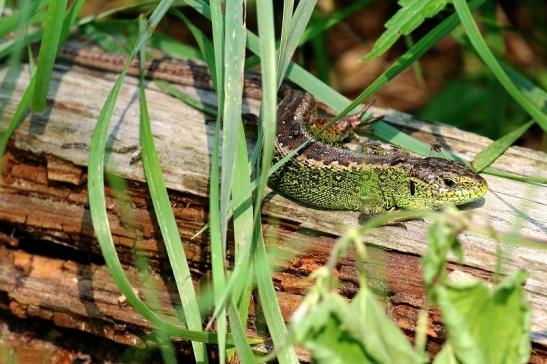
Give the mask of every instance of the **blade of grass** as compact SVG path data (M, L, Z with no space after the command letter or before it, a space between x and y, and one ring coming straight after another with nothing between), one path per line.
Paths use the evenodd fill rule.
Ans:
M212 44L202 31L197 27L181 12L177 9L171 9L171 13L183 21L188 29L190 30L199 48L201 56L204 59L208 66L212 76L216 80L217 78L217 74L215 71L215 52ZM214 82L215 86L217 83L215 80Z
M63 30L63 24L68 0L51 0L48 6L43 35L41 43L38 61L36 71L36 80L34 87L31 108L33 112L41 112L45 109L48 90L52 75L53 67L59 46L61 37Z
M531 121L524 124L518 128L495 141L479 152L475 157L472 163L473 168L478 172L483 170L492 163L500 156L521 136L528 130L530 126L534 124L534 121Z
M280 363L299 363L298 359L293 348L288 342L288 333L286 328L272 281L272 271L269 263L261 230L255 231L258 237L254 238L259 240L254 250L253 261L257 283L260 304L266 318L269 332L278 351L277 358Z
M255 363L257 362L246 340L245 333L242 325L236 324L232 324L231 327L233 336L240 362L245 364L250 363ZM235 302L232 302L228 308L228 314L230 323L238 323L242 321L241 317L239 315Z
M10 122L4 133L0 136L0 157L3 156L9 139L23 120L32 102L33 93L36 82L36 74L34 74L22 97ZM12 53L9 62L10 68L19 61L23 47L28 44L26 40L28 37L24 35L26 31L26 20L30 15L31 6L29 1L24 1L21 7L21 16L16 38L9 49ZM77 0L74 4L64 19L60 37L62 40L66 39L69 30L76 20L77 13L83 4L83 0ZM2 158L0 158L0 177L2 169Z
M211 13L213 37L214 61L213 75L217 91L218 107L219 112L217 116L214 133L213 150L213 154L211 163L209 203L210 209L211 239L211 254L213 273L213 286L215 305L217 308L220 294L224 289L225 285L225 280L222 225L223 217L221 213L220 198L221 194L220 189L220 140L221 136L220 131L224 108L224 76L225 78L224 69L225 50L224 37L224 18L222 12L222 4L220 0L210 1L212 11ZM226 331L226 312L223 308L217 317L217 336L219 343L219 360L222 364L225 360L225 346L223 342Z
M277 86L281 84L283 74L304 30L315 5L315 1L300 2L293 17L291 18L289 28L284 30L290 33L286 36L282 35L282 39L278 62L280 66L279 75L276 71L276 64L273 5L271 0L257 0L257 15L260 38L259 42L262 76L261 128L263 136L262 160L258 190L256 196L254 215L254 253L253 258L257 283L261 304L271 337L276 347L280 348L278 356L279 363L298 363L298 359L291 345L284 346L288 334L279 305L271 277L262 234L261 219L261 207L272 159L277 117ZM286 38L286 44L282 40Z
M153 274L147 257L141 253L140 248L143 239L138 236L135 228L131 228L130 231L131 236L135 241L132 258L138 274L139 282L142 286L142 292L144 296L144 302L149 305L153 311L158 312L162 308L157 293L157 288L155 284ZM128 187L123 178L112 174L106 174L107 182L112 191L120 218L124 226L134 226L136 219L132 202L127 192ZM176 364L176 358L174 350L168 334L158 329L153 329L152 334L161 352L163 363Z
M181 13L174 8L173 14L181 19L188 27L191 31L209 68L214 79L216 79L215 64L215 52L213 46L206 36L196 27ZM244 186L249 183L249 171L247 167L247 154L246 141L241 121L234 174L234 185L239 187ZM241 259L241 250L249 250L249 248L242 247L238 249L240 240L250 241L250 237L244 235L252 235L252 209L241 216L234 217L234 234L236 246L236 266L247 259ZM243 332L246 325L247 311L240 308L242 315L239 316L229 315L231 329L235 333L234 340L240 357L244 357L246 351L251 352L247 342L242 335L237 334ZM247 304L246 309L248 308L250 296L250 288L246 288L251 284L242 284L241 291L248 292ZM231 194L235 194L249 190L246 188L234 188ZM220 247L220 236L218 228L215 235L216 244ZM215 128L215 145L218 146L219 128ZM218 171L218 148L217 146L216 158L213 159L217 161L214 170ZM217 206L214 210L218 213L218 188L215 194ZM218 186L218 172L215 178L211 177L211 181L216 180L216 186ZM235 317L242 321L233 321ZM219 125L219 119L217 119L217 125ZM215 110L215 115L219 117Z
M239 1L235 1L227 3L225 20L225 56L224 60L225 76L225 81L223 113L222 144L221 179L220 202L221 226L221 236L224 247L226 243L226 234L228 221L227 216L229 205L229 201L232 185L235 154L238 138L238 127L241 117L241 109L243 86L243 71L245 47L245 28L243 16L243 2Z
M11 15L0 18L0 38L3 38L9 34L17 29L18 25L22 17L27 25L27 26L36 24L43 21L45 17L46 12L42 9L46 2L45 0L39 1L21 1L21 3L18 10L17 10ZM30 6L30 9L25 9L26 5ZM25 14L30 14L30 18L28 15Z
M288 25L284 27L284 31L289 33L286 35L282 34L278 60L277 86L281 85L281 83L289 66L291 58L299 44L303 33L304 32L315 7L317 0L311 0L309 1L303 1L299 2L293 16L289 18ZM289 12L284 10L284 15ZM285 17L282 21L285 22Z
M139 84L140 100L140 141L142 149L142 160L148 186L156 217L163 239L184 312L187 326L193 330L201 330L202 321L189 267L186 258L176 222L171 206L164 180L161 174L161 169L153 139L144 86L144 65L145 59L144 52L145 42L140 50L140 80ZM208 360L205 346L198 342L192 342L193 349L196 362L206 363ZM143 37L145 29L142 19L139 23L139 28Z
M154 80L154 84L158 86L161 90L170 95L178 99L184 103L201 112L208 115L216 117L217 113L217 110L209 105L195 99L182 91L170 82L161 80Z
M185 59L202 59L201 53L197 49L174 38L166 34L158 33L153 35L150 41L151 46L160 50L166 53L171 57Z
M427 85L426 84L424 77L422 68L418 60L412 64L413 69L415 76L417 82L420 87L423 88ZM411 48L414 44L413 36L409 35L405 35L404 38L405 44L407 48Z
M228 215L234 172L235 159L239 137L238 129L241 123L241 115L243 84L243 73L245 50L245 26L243 1L234 0L226 3L224 50L225 54L224 59L224 95L222 133L222 146L220 196L220 229L222 246L217 248L219 255L218 265L219 271L223 274L221 283L215 289L215 302L220 298L225 288L224 265L224 260L226 248L226 239L229 216ZM222 361L225 347L219 346Z
M339 23L340 21L353 14L357 12L357 11L371 3L371 0L359 0L352 3L344 8L337 11L328 15L329 17L320 22L315 23L307 28L306 29L303 34L300 41L300 46L307 42L314 38L319 34Z
M250 190L250 183L251 169L249 163L248 153L245 134L243 124L240 122L239 131L238 144L235 162L234 177L234 187L232 190L232 199L236 199L245 201L242 207L237 211L233 215L234 240L236 257L235 258L235 269L240 269L244 271L248 271L253 234L253 215L252 194L248 192ZM234 301L240 301L239 307L241 322L244 326L246 324L249 295L245 299L241 295L245 292L250 292L251 288L249 284L253 279L240 279L234 292Z
M164 5L173 2L168 0L161 0L164 6L156 8L154 12L150 17L146 32L140 36L137 45L115 83L100 113L92 138L88 167L88 189L90 210L95 234L100 246L101 252L117 286L126 297L129 303L144 317L161 330L172 335L179 336L189 340L205 342L216 342L216 334L185 329L176 324L165 321L152 310L137 296L125 274L115 248L110 229L106 207L106 201L104 193L104 167L105 149L108 136L109 123L112 117L114 107L130 63L134 57L165 13L167 9Z
M547 132L547 115L540 110L529 98L525 97L515 85L504 71L500 64L486 44L473 18L470 10L465 0L454 0L454 6L464 28L471 43L483 61L490 69L499 82L520 106Z
M290 32L291 21L293 16L294 8L294 0L284 0L283 3L283 13L279 46L277 65L277 69L282 69L281 61L287 57L281 55L286 52L287 48L288 39ZM263 62L260 58L260 54L256 54L257 57L259 57L259 62ZM278 77L278 84L280 84L282 80L282 76L280 80Z

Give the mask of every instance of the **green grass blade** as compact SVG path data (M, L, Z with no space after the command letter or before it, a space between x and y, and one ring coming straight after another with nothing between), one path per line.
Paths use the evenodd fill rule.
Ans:
M0 39L6 37L10 33L16 30L20 22L24 20L27 25L34 25L37 23L42 22L45 18L46 12L42 8L47 2L43 0L39 1L27 1L21 1L20 8L11 15L0 18ZM24 8L29 7L29 10ZM27 15L30 14L30 17Z
M248 152L243 124L240 122L237 150L235 162L234 177L234 187L232 190L232 198L246 202L238 210L233 213L234 242L235 248L235 270L240 269L244 271L248 271L249 260L250 256L253 231L253 214L252 195L250 186L250 182L251 171L249 163ZM248 291L247 280L237 278L238 282L234 295L236 301L240 300L240 295L244 292ZM240 302L240 312L245 312L246 305L248 306L249 302ZM242 323L246 322L247 314L241 314ZM225 291L229 288L225 287ZM236 279L232 277L229 279Z
M547 92L535 84L527 78L519 71L507 63L500 60L501 65L513 83L517 86L524 96L536 105L539 109L545 113L547 113Z
M9 138L11 137L19 125L20 125L27 113L32 99L32 90L35 82L35 78L33 77L30 82L21 99L15 111L15 112L8 125L5 132L1 134L0 139L0 179L2 175L3 165L3 156L5 152Z
M220 135L221 113L217 113L214 134L210 176L209 201L211 254L213 277L213 288L215 299L215 306L218 307L219 295L224 291L225 281L224 253L221 232L220 195L220 149ZM201 31L187 18L180 12L173 10L174 14L182 20L190 29L211 72L213 83L217 92L219 110L223 110L224 93L223 89L224 81L223 53L224 47L224 23L220 0L211 1L212 10L213 45ZM223 306L216 317L217 321L217 336L219 343L219 361L224 363L226 353L224 340L226 336L226 312ZM199 1L194 5L200 8Z
M272 272L266 251L263 238L261 231L256 231L259 241L254 250L253 261L257 283L259 299L268 327L271 336L279 351L277 357L280 363L299 363L293 348L288 345L288 334L281 312L278 301L272 281Z
M58 51L65 42L69 35L70 31L72 27L76 22L81 9L86 1L84 0L75 0L70 7L64 20L62 26L61 34L59 38Z
M234 182L232 190L232 198L239 198L246 199L247 203L238 212L233 215L234 242L235 248L235 270L249 271L249 261L253 232L253 220L252 195L249 193L250 177L251 172L248 159L248 152L243 124L239 122L239 132L235 162L234 171ZM229 277L235 284L233 299L229 300L230 304L228 310L231 332L233 333L238 353L242 362L246 362L243 358L247 353L251 351L248 345L239 332L243 332L247 322L250 299L250 294L252 281L244 277L235 281L236 277ZM228 286L226 285L223 292L218 296L218 302L222 302L224 294L231 295L228 291ZM239 306L235 303L240 302Z
M210 234L212 267L213 271L213 283L215 306L218 307L219 300L219 296L225 287L224 257L222 231L223 217L221 213L220 200L220 181L221 177L220 172L220 143L221 133L220 129L223 116L224 106L224 62L225 56L224 19L222 9L222 2L219 0L210 1L211 7L211 12L214 50L214 67L212 71L217 93L219 114L218 112L215 126L213 146L213 153L211 165L209 202L211 230ZM219 348L219 360L222 364L225 360L225 346L223 342L227 328L226 327L226 311L222 308L217 317L217 336L220 343Z
M34 86L31 109L35 112L41 112L45 109L48 90L52 75L54 62L56 57L60 42L63 29L63 22L68 0L53 0L49 2L45 23L44 31L39 53L39 57L36 70L36 81Z
M444 9L449 1L447 0L423 1L411 0L413 1L399 1L400 8L385 24L385 31L375 43L372 50L363 58L363 62L379 56L384 53L398 40L401 35L408 35L420 25L428 18L432 17Z
M182 43L178 40L166 34L160 33L155 33L151 38L149 42L151 46L160 50L164 52L170 56L170 57L184 59L203 59L200 52L195 48L187 44Z
M276 72L273 6L271 0L257 0L257 15L260 38L259 42L262 74L262 82L261 125L263 138L262 157L258 189L255 202L254 221L254 234L253 238L255 245L254 263L257 283L264 315L274 344L279 350L278 359L280 363L299 363L293 347L284 345L288 335L277 299L266 257L261 225L261 206L273 154L273 146L275 135L277 116L277 87L283 79L282 75L288 64L303 32L315 5L315 1L300 2L294 15L290 20L289 33L286 37L282 36L282 39L287 39L286 48L283 43L279 55L280 75ZM257 256L266 260L265 264L257 260ZM263 304L264 299L268 301L267 305ZM274 298L270 297L273 291Z
M237 150L239 135L238 131L241 123L241 115L243 84L243 72L245 49L245 30L243 1L234 0L226 3L224 50L225 51L224 60L224 99L222 119L222 130L220 196L220 228L222 246L217 247L213 246L212 249L217 251L219 276L224 273L224 261L226 246L226 237L229 217L228 213L234 173L235 158ZM222 282L215 286L215 303L219 300L225 288L225 278L222 276ZM224 347L219 346L222 363L223 361ZM220 336L222 331L218 330Z
M222 144L221 182L220 199L221 231L222 241L224 245L226 241L227 217L232 186L233 174L235 155L238 137L238 127L241 120L241 110L243 86L243 71L245 48L245 29L243 17L243 2L239 1L227 2L225 22L225 61L224 65L225 71L225 81L223 113Z
M257 362L248 344L245 336L245 332L242 325L240 325L241 319L238 312L236 304L233 301L229 306L228 311L229 319L232 324L232 332L235 344L239 358L239 362L244 364Z
M141 245L143 239L139 237L135 228L133 227L136 220L135 212L132 201L127 192L128 187L123 177L112 174L106 175L108 185L111 189L121 221L124 226L131 226L130 233L136 241L134 247L132 257L142 289L142 293L144 297L144 302L156 312L161 311L161 304L157 294L158 290L156 286L152 270L146 255L141 252ZM176 358L174 350L168 334L158 329L154 329L152 335L156 341L162 356L164 363L175 364Z
M307 28L306 29L303 34L300 41L300 46L307 42L314 38L319 34L334 26L347 17L357 12L357 11L371 3L371 0L359 0L352 3L346 7L328 15L328 18L321 22L315 23Z
M454 0L454 6L471 43L483 61L490 69L494 75L505 89L522 108L547 132L547 115L541 110L528 98L522 94L504 71L500 64L486 44L473 18L470 10L465 0Z
M26 89L8 126L0 138L0 157L4 154L7 143L9 139L23 120L31 104L36 81L36 73L35 73ZM27 41L28 37L24 36L26 29L27 18L31 16L30 11L36 8L32 8L29 1L23 2L19 13L20 15L19 22L17 26L17 35L8 51L12 52L8 63L11 69L19 61L23 47L28 45ZM62 40L66 38L71 25L75 22L77 13L84 1L78 0L73 5L64 20L60 37ZM0 159L0 172L2 169L2 157ZM8 71L8 79L10 73ZM44 2L39 3L43 5Z
M104 167L105 149L108 136L109 125L114 109L115 104L125 77L127 73L127 69L136 52L138 52L145 42L148 35L152 33L155 26L167 10L164 5L161 12L155 11L151 16L147 32L140 36L138 43L115 83L100 113L92 138L90 149L88 172L88 189L90 210L95 234L100 246L102 254L115 282L120 290L136 310L159 329L169 334L182 337L189 340L205 342L216 342L216 334L186 329L176 324L171 323L163 319L146 305L135 293L124 272L116 252L109 225L104 192ZM161 4L171 3L172 1L163 0Z
M505 135L489 145L476 155L472 163L473 168L478 172L482 171L482 170L488 166L493 162L500 156L521 136L528 130L530 126L534 124L534 121L530 121L511 132Z
M287 68L282 66L282 60L286 59L285 53L287 52L287 48L288 38L290 33L291 21L293 16L294 6L294 0L284 0L283 3L283 13L281 29L281 34L280 38L277 65L277 69ZM278 77L278 84L281 84L283 77ZM255 55L259 58L260 63L260 54ZM290 62L290 56L289 59Z
M303 33L307 25L315 7L317 0L312 0L308 1L300 1L293 15L290 19L290 24L282 29L289 32L287 35L282 34L278 62L277 84L280 85L285 75L286 71L289 66L290 61L294 52L298 46ZM259 16L259 25L261 19Z
M217 113L217 110L209 105L195 99L182 91L170 82L162 80L154 80L153 82L163 91L168 94L178 99L184 103L201 112L207 115L216 117Z
M110 229L106 207L106 201L104 193L104 166L105 148L108 135L108 125L113 113L116 100L127 71L126 67L119 76L107 99L99 116L95 130L92 137L88 169L88 184L89 204L95 235L99 243L102 254L115 282L130 304L144 317L165 332L191 340L206 342L216 342L215 334L198 331L188 330L178 325L165 321L152 310L137 296L125 274L115 248Z
M194 330L201 330L201 317L191 275L174 215L171 206L164 180L161 173L161 169L153 139L144 86L144 42L140 54L141 58L140 67L141 75L139 84L140 98L140 139L142 150L142 160L148 186L156 217L165 245L167 253L184 312L188 328ZM207 363L206 347L200 342L192 342L196 362Z

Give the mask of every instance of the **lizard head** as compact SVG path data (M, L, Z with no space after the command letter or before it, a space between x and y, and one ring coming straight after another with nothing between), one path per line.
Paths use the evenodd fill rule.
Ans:
M417 160L410 169L408 179L406 183L406 191L403 191L402 198L396 198L396 206L408 209L418 209L437 208L446 205L461 205L478 199L485 195L488 189L486 181L480 176L467 167L456 162L440 158L431 157Z

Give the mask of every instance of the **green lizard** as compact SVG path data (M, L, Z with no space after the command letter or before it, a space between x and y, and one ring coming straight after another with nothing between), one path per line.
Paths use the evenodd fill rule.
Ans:
M286 87L283 91L282 99L279 104L275 148L275 161L279 160L308 140L310 144L301 151L270 177L269 186L281 194L311 207L341 210L355 210L369 215L396 208L411 209L423 209L436 208L451 204L458 205L470 202L480 198L487 192L487 184L484 179L462 164L440 158L421 158L412 156L399 149L389 151L371 145L365 146L365 153L358 153L335 145L354 128L358 119L354 116L347 117L325 130L324 136L314 137L316 131L324 125L324 120L318 119L316 106L313 98L307 93Z

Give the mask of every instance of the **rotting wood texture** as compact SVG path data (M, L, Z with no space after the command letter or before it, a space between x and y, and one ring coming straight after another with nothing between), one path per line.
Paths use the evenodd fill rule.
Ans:
M4 306L13 314L22 317L38 317L52 321L57 325L94 333L125 344L134 345L148 324L129 307L112 282L98 252L87 210L86 169L91 133L116 75L60 63L56 67L46 112L28 117L12 138L4 160L5 170L0 193L0 221L4 227L14 227L15 233L6 230L0 237L0 289ZM201 285L208 280L208 244L206 236L188 240L206 221L206 200L213 125L204 115L166 95L150 83L146 91L153 131L165 179L172 196L172 203L196 284ZM131 211L134 220L129 227L122 221L120 209L107 189L110 222L116 246L130 276L136 284L136 273L132 266L132 252L136 244L155 266L166 314L174 316L175 289L165 266L165 259L146 188L141 163L131 163L138 149L139 114L137 80L129 76L122 89L112 121L109 143L108 169L128 180ZM271 193L263 211L265 235L269 247L277 250L277 262L282 269L273 276L285 319L296 308L311 283L306 276L325 262L337 237L358 226L358 213L321 211L303 207ZM367 235L370 257L367 267L373 287L386 295L385 302L391 317L412 336L418 311L424 301L419 258L427 248L425 234L427 221L405 222L406 230L394 225L377 229ZM545 251L513 246L499 246L491 240L470 234L462 234L466 266L451 263L449 268L464 271L483 278L490 278L495 269L497 248L503 249L502 273L525 268L531 272L526 287L533 308L533 338L536 358L543 358L547 340L547 257ZM494 228L507 232L520 223L520 232L533 239L546 240L547 186L523 183L486 175L490 190L485 199L474 206L478 221L490 221ZM419 139L440 144L469 160L488 143L489 139L442 125L429 125L392 110L374 109L375 113L386 114L389 122L410 132ZM513 147L493 165L501 170L519 175L546 175L547 157L544 153ZM20 72L12 91L10 87L0 90L1 103L6 103L3 120L9 120L28 83L28 69ZM343 294L351 296L357 288L356 268L350 255L338 265ZM443 335L438 312L433 312L429 331L431 351L435 351ZM181 86L185 93L213 105L215 97L210 90ZM259 105L256 99L246 98L243 113L256 113ZM250 333L258 326L251 315ZM4 79L6 71L1 71L0 80ZM52 243L64 248L54 249Z

